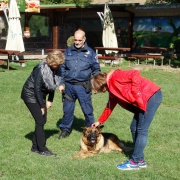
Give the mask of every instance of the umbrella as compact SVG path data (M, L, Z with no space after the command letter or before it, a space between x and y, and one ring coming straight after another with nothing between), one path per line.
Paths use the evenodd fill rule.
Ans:
M97 12L100 18L103 28L102 42L104 47L109 47L118 48L118 44L116 35L114 26L114 22L111 11L109 8L107 2L104 7L104 13L100 12ZM114 52L114 53L118 53L119 52L115 51L106 50L106 54Z
M22 35L22 31L20 21L20 15L17 4L16 0L11 0L10 3L9 9L8 24L9 25L8 32L7 40L5 50L11 50L18 51L22 52L25 51L23 39Z

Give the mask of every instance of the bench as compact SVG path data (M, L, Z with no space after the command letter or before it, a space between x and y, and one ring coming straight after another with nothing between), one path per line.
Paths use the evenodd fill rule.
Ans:
M98 59L107 60L116 60L114 56L98 56Z
M0 60L0 65L3 65L6 60L7 66L8 71L9 69L9 64L10 62L19 63L20 64L20 68L22 71L23 64L28 60L12 60L2 59L4 60Z
M121 57L119 58L114 57L116 56L98 56L98 59L100 59L104 62L102 63L109 64L112 66L116 64L119 65L123 62L121 62Z
M146 59L146 65L147 63L147 59L152 58L154 62L154 67L156 65L156 61L157 59L161 59L161 66L163 66L163 62L164 56L160 54L156 53L148 53L146 54L132 54L128 57L131 58L129 57L135 58L138 60L137 64L139 64L140 59Z
M125 57L124 58L129 61L129 68L131 66L131 62L132 60L136 60L136 57L132 57L128 55Z
M23 65L26 61L27 63L27 60L18 60L17 63L20 63L20 69L22 70ZM12 61L15 62L17 61Z
M10 62L9 58L11 56L15 56L16 54L16 56L20 54L20 51L14 50L10 50L0 49L0 53L5 54L7 55L5 56L8 56L7 60L6 58L7 64L7 68L9 71L9 62Z

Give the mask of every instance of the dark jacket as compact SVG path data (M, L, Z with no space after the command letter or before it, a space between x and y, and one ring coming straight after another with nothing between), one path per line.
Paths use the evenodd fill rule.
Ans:
M43 80L41 70L38 66L40 65L37 65L33 70L30 76L29 77L26 81L24 85L21 93L21 97L24 101L26 103L39 103L41 107L41 108L45 108L46 98L46 97L49 93L48 100L48 101L52 102L54 97L54 92L52 89L51 91L47 89Z
M83 82L88 81L91 79L91 75L92 75L96 74L100 72L100 66L98 61L97 56L93 49L88 46L86 42L84 48L77 49L73 44L71 47L67 48L64 54L66 59L63 65L61 65L61 76L62 78L61 85L65 82L75 83L76 82Z

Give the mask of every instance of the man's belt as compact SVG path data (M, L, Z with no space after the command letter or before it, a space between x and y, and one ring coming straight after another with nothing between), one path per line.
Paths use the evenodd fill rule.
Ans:
M85 88L86 92L86 93L90 93L91 91L91 85L90 81L86 81L84 82L71 82L73 83L69 82L68 81L69 84L76 85L81 85Z
M69 84L76 85L84 85L85 82L68 82Z

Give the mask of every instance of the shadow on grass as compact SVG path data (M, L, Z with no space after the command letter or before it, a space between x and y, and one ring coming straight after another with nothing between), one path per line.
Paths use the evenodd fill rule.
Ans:
M85 123L86 123L84 119L76 118L78 117L74 116L74 121L73 122L71 131L74 130L79 131L77 132L82 132L82 128L80 127L85 127ZM59 119L56 124L57 128L61 122L62 119Z
M121 141L126 147L133 148L134 145L133 144L131 141L125 141L121 140ZM129 152L123 152L128 159L130 159L133 153L133 150Z
M74 117L74 121L72 126L72 130L76 130L77 131L82 132L82 128L80 128L85 126L85 120L76 118L77 117ZM59 132L59 130L57 129L56 131L55 129L51 130L49 129L48 131L47 129L43 131L45 131L46 140L47 139L55 134L58 134ZM33 134L35 132L31 132L27 134L26 133L25 138L26 138L30 140L32 140ZM61 119L59 119L56 124L57 128L59 127L57 126L61 123Z
M47 139L55 134L59 133L59 131L54 129L52 130L48 129L50 130L44 130L45 132L46 139ZM32 139L34 132L29 132L29 133L25 135L25 139L26 138L30 140L32 140Z
M164 65L168 65L170 61L170 63L172 68L179 68L180 66L180 56L176 57L178 58L169 58L171 57L167 58L164 58L163 63ZM159 61L159 65L162 65L160 63Z
M0 66L0 72L5 72L5 70L8 70L7 67L7 65L4 65L4 64ZM17 68L10 67L9 66L9 70L19 70Z

